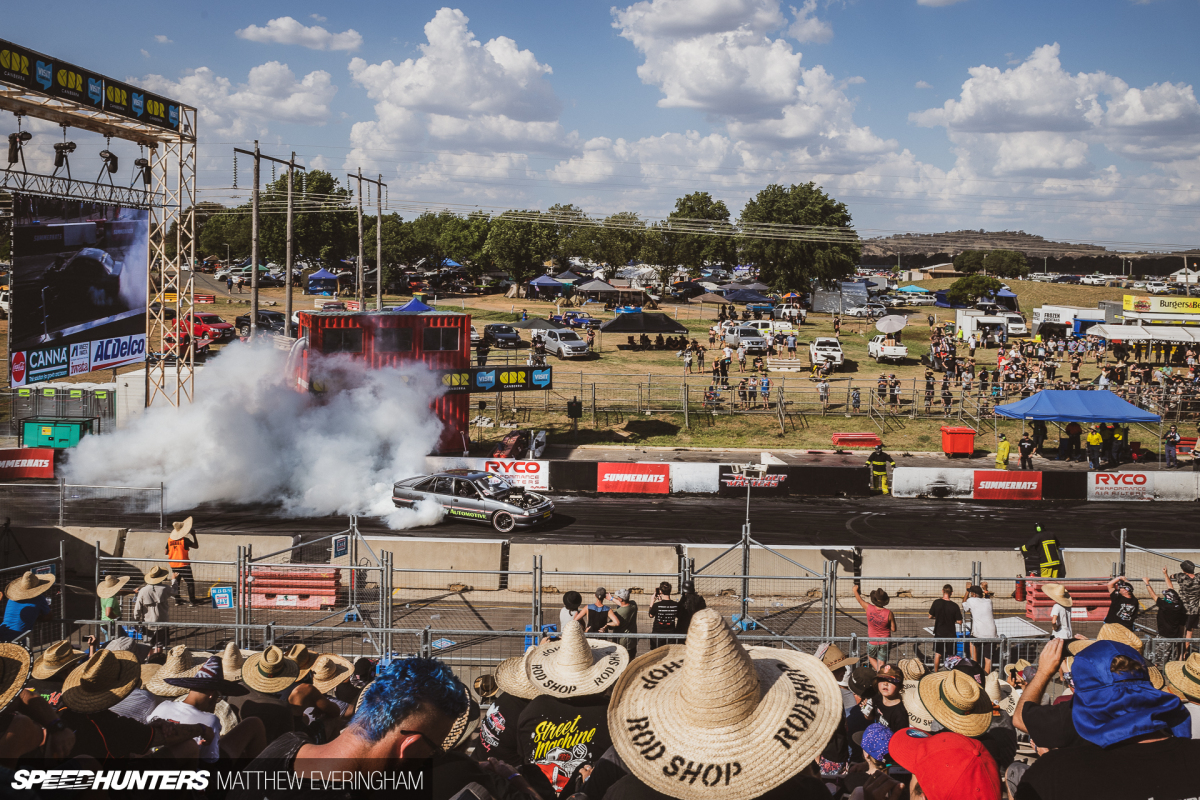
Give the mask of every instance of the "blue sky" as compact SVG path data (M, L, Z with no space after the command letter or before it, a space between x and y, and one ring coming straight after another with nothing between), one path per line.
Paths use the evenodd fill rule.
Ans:
M7 9L4 37L200 107L201 183L210 199L230 199L231 148L260 138L265 151L284 156L294 148L305 163L339 172L356 168L383 173L391 203L408 216L418 207L544 208L555 202L573 202L595 215L630 209L653 219L670 211L675 198L690 191L709 190L736 211L767 183L815 180L847 203L864 232L1019 229L1067 240L1194 246L1200 229L1200 108L1193 90L1200 67L1193 40L1200 23L1198 0L1094 0L1088 4L987 0L650 0L613 6L591 2L367 2L351 3L160 3L152 14L136 3L60 3L52 26L43 7L26 4ZM80 173L88 170L89 135L78 132ZM56 130L33 122L43 149Z

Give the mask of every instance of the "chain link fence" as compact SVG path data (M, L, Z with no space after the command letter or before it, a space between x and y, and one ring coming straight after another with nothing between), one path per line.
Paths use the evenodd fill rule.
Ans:
M18 639L33 652L38 653L47 646L66 637L68 626L64 621L68 618L66 611L67 586L64 555L61 546L59 557L0 568L0 589L4 589L6 594L10 583L23 577L27 571L37 576L54 575L55 583L41 595L27 601L32 607L23 609L20 616L27 630ZM7 603L19 602L9 596ZM5 628L6 634L16 633Z
M3 516L10 517L13 525L90 525L163 529L164 523L165 489L161 484L157 487L123 487L78 485L61 482L39 483L0 483L0 508L4 509Z

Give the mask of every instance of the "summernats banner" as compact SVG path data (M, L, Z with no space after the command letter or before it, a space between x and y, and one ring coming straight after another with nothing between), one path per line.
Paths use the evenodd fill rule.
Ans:
M973 498L993 500L1042 500L1042 473L1030 471L984 470L975 470L973 477Z
M54 479L54 458L55 450L51 448L0 449L0 480L47 478Z
M669 477L670 473L670 464L662 463L600 462L597 466L597 488L598 492L629 493L668 494L670 487Z

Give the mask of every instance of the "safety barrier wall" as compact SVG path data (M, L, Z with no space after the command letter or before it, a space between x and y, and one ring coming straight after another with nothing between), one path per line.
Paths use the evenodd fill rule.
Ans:
M1161 470L1092 471L1086 472L1034 471L949 468L920 468L898 467L892 473L892 492L896 497L1016 501L1059 500L1076 500L1098 502L1144 502L1159 501L1190 502L1200 499L1200 472L1168 472Z

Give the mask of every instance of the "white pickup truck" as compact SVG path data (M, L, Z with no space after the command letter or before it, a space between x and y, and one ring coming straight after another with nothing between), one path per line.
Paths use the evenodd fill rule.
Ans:
M878 362L887 361L901 361L908 357L908 350L906 346L899 344L886 344L889 338L882 334L874 337L868 342L868 354Z
M8 318L11 312L11 292L6 290L4 291L0 291L0 318Z
M829 362L836 368L843 366L844 354L838 339L829 337L817 337L810 345L810 358L813 365Z

